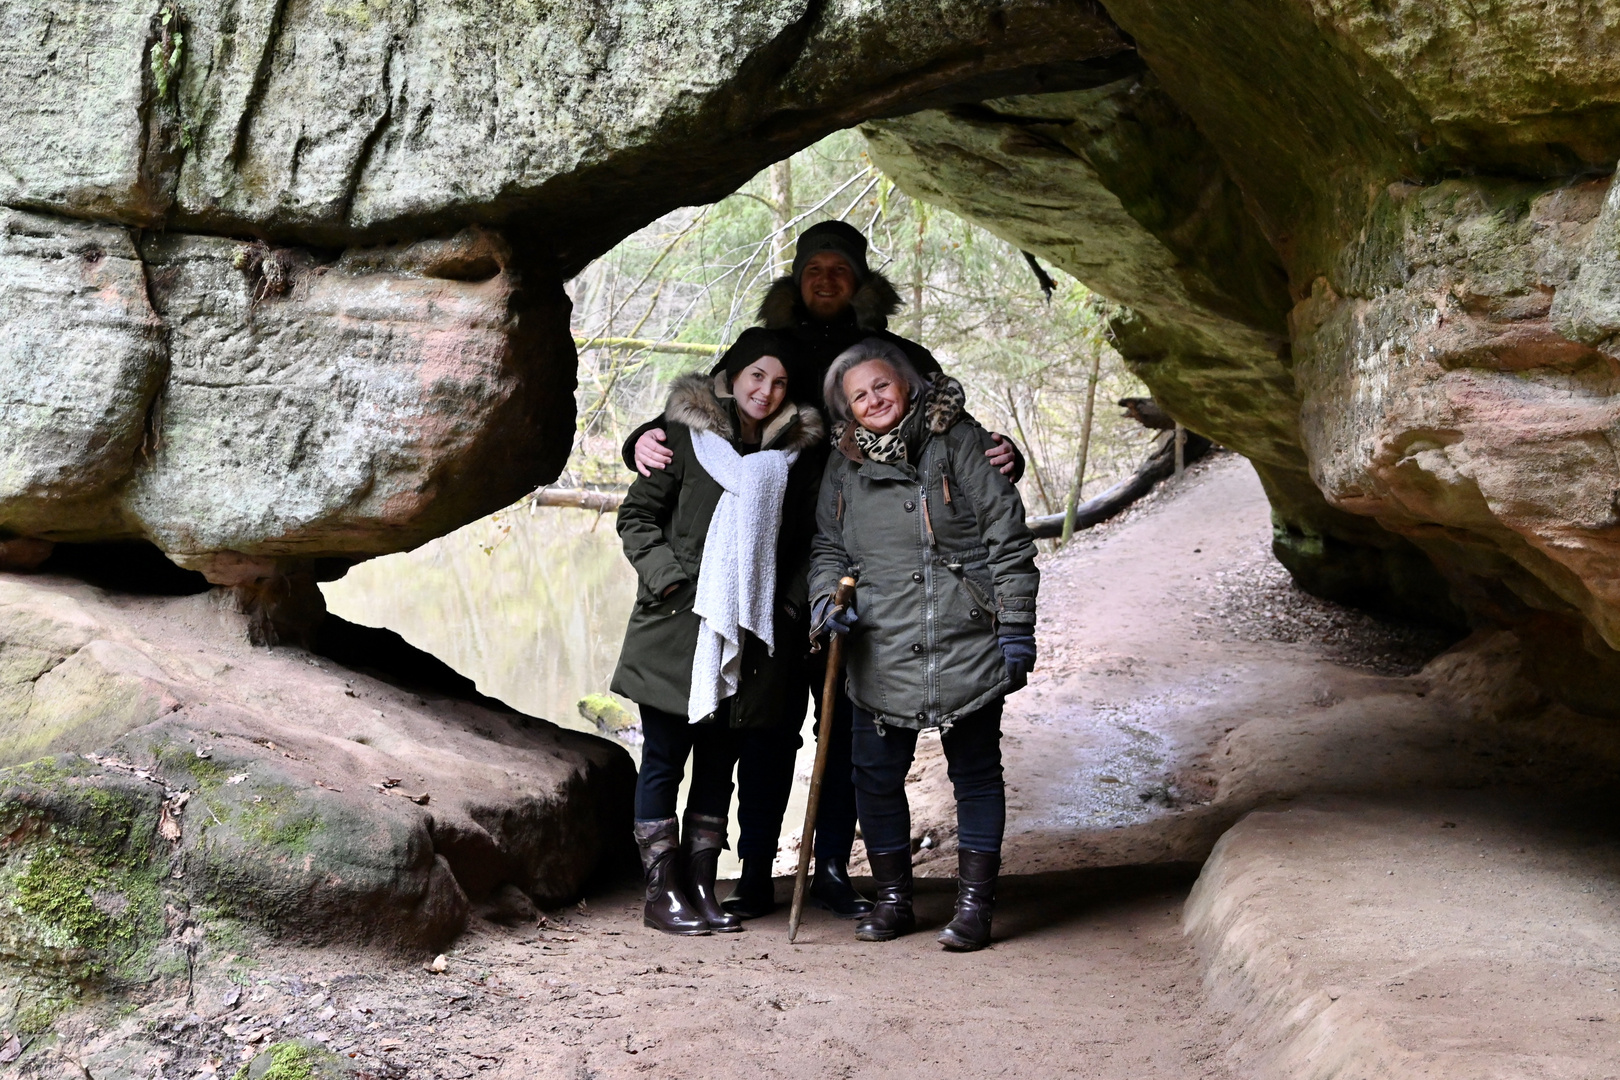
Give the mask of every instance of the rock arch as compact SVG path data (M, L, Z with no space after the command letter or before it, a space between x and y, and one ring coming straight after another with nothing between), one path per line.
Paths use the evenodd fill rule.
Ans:
M238 586L410 546L506 502L556 471L567 449L573 357L561 281L631 230L674 206L718 198L761 167L835 129L863 122L877 158L905 186L1046 257L1132 309L1117 328L1122 348L1172 413L1254 459L1276 508L1278 554L1308 587L1365 602L1434 612L1455 601L1473 617L1521 627L1545 680L1588 708L1604 706L1620 632L1611 547L1616 528L1614 218L1608 178L1620 153L1620 13L1608 2L1506 0L1488 7L1395 0L1242 0L1215 10L1194 0L908 0L878 6L828 0L642 5L607 0L329 5L273 0L46 5L8 2L0 157L0 370L10 393L0 408L0 531L43 540L150 539L217 582Z

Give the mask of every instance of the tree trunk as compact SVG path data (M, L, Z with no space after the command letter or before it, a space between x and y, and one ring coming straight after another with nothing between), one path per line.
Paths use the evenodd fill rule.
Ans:
M1065 505L1064 520L1060 543L1067 543L1071 538L1074 530L1076 509L1082 489L1088 457L1093 424L1096 389L1100 372L1101 352L1099 348L1094 354L1088 382L1087 396L1084 408L1081 439L1074 477Z
M775 232L772 244L773 276L782 276L791 272L793 240L788 234L788 227L794 216L791 159L785 159L772 165L769 170L769 175Z

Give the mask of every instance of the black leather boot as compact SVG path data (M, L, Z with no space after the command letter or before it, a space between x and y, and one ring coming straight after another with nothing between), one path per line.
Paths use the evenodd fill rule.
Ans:
M877 898L874 909L857 923L855 933L856 939L866 941L888 941L915 930L915 917L913 907L913 882L910 849L881 853L868 852Z
M954 951L974 951L991 944L991 926L995 887L998 875L1000 854L959 849L959 888L954 918L939 935L938 940L946 949Z
M741 874L732 894L722 905L725 911L744 920L762 917L771 914L776 908L774 881L771 872L771 863L769 859L750 859L744 858Z
M682 883L693 908L705 921L710 930L719 933L737 932L743 930L742 919L724 910L715 896L718 858L727 841L727 818L689 813L684 818L682 849L684 873Z
M830 911L839 918L848 919L858 918L872 912L874 905L857 891L848 876L847 859L819 858L815 860L814 874L808 890L810 898L817 906Z
M677 872L680 852L677 823L674 818L634 822L634 834L639 847L645 875L644 925L666 933L685 936L710 934L708 922L695 910L680 887Z

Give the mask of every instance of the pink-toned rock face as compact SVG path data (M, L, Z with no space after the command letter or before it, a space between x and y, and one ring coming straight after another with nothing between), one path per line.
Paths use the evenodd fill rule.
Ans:
M172 555L229 551L263 555L365 554L413 546L524 493L566 452L571 380L551 378L551 364L572 364L572 344L560 334L545 338L548 320L566 317L566 301L522 281L500 236L471 229L454 243L437 241L391 249L351 251L332 264L316 264L304 252L263 249L214 238L176 237L148 247L157 303L170 328L170 376L155 420L156 452L132 483L128 503L147 534Z
M474 227L450 238L344 252L339 258L218 238L159 233L138 241L129 230L12 212L0 241L0 306L12 329L0 346L0 379L14 391L0 409L9 437L0 448L0 531L64 541L145 538L226 585L263 577L285 558L362 557L409 548L506 504L556 473L569 447L574 361L566 297L556 280L523 273L503 236Z
M1538 610L1582 612L1612 648L1620 645L1620 461L1614 441L1620 430L1620 366L1612 337L1620 327L1614 306L1614 236L1620 205L1606 181L1556 187L1499 182L1454 181L1422 189L1392 186L1376 208L1366 241L1337 271L1337 287L1322 278L1293 313L1295 376L1303 397L1302 430L1314 477L1332 504L1376 519L1422 543L1452 574L1500 577L1521 601Z

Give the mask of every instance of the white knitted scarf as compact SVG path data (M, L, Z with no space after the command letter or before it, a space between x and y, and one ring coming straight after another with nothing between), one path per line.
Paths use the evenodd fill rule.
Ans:
M694 609L701 620L694 657L688 709L689 721L698 722L713 714L721 702L737 693L740 679L742 633L751 632L774 653L773 609L776 589L776 552L788 472L799 452L767 450L741 456L726 439L712 432L693 429L691 436L697 459L706 472L724 489L709 525L696 590Z

